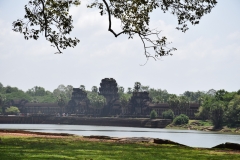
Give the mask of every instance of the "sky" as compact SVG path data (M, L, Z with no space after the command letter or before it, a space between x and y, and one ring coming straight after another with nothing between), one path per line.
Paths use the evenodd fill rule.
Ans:
M56 48L51 47L51 44L42 37L38 41L32 40L26 41L22 35L12 31L12 22L24 17L24 6L29 0L0 0L0 82L5 86L9 85L26 91L35 86L40 86L48 90L52 91L61 84L77 87L84 84L87 90L91 90L92 86L100 86L100 83L103 78L113 78L117 81L118 85L123 86L126 91L128 87L133 87L135 82L140 82L142 85L157 89L165 89L170 93L177 94L181 94L186 91L203 91L224 89L228 91L236 91L240 89L240 0L219 0L217 5L210 14L205 15L200 21L199 25L188 27L190 28L186 33L176 30L177 24L177 18L169 13L164 13L159 9L155 11L151 14L150 27L161 30L161 35L167 37L172 42L171 46L176 47L177 51L173 52L173 56L163 57L157 61L150 59L145 65L146 59L141 41L137 36L129 40L125 35L115 38L108 30L108 25L107 16L100 16L99 11L95 9L90 9L85 6L90 1L84 0L79 7L72 7L70 12L73 16L73 21L74 29L70 36L79 38L81 42L74 48L69 48L63 51L63 54L55 54ZM119 21L114 20L113 28L120 32Z

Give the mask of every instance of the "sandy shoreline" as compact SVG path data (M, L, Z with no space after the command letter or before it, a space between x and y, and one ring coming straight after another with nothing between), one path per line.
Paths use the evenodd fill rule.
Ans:
M0 130L0 137L5 136L24 137L35 137L54 138L67 138L71 137L77 139L77 140L94 141L104 141L111 142L130 143L139 143L137 142L146 143L150 143L154 144L154 139L152 138L139 137L121 138L116 137L100 136L82 136L70 134L64 133L51 133L39 132L35 132L20 130L1 129ZM180 143L179 145L181 145Z
M14 130L4 129L0 129L0 136L9 136L13 135L11 136L27 137L40 137L55 138L62 138L68 136L73 136L69 134L63 134L59 133L61 134L55 133L49 133L37 132L33 132L21 130Z
M38 132L34 132L21 130L1 129L0 130L0 140L1 142L1 137L9 136L18 137L31 137L54 138L62 138L60 139L69 138L74 138L74 140L87 141L100 142L104 142L123 143L141 143L154 145L161 144L166 144L177 145L186 147L190 147L185 145L174 142L169 140L161 139L156 139L148 137L129 137L121 138L117 137L101 136L95 136L97 135L91 136L82 136L64 133L52 133ZM230 143L226 142L225 144L220 144L212 148L217 148L221 149L225 148L232 149L240 153L240 144L234 143Z

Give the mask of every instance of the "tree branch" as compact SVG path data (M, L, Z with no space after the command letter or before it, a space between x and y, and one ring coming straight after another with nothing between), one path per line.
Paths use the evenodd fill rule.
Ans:
M111 25L111 15L109 7L106 1L107 0L103 0L104 3L107 9L109 22L109 26L108 31L109 31L114 34L115 37L117 37L122 34L126 32L127 31L123 31L117 34L118 33L114 33L116 32L112 30Z
M44 21L45 29L45 36L46 38L50 36L53 42L57 49L58 49L59 53L60 55L62 53L58 46L58 43L55 41L53 36L47 33L48 23L47 18L44 12L45 8L45 6L43 0L40 0L42 4L43 7L42 12L44 19L45 23ZM57 54L58 52L54 53Z

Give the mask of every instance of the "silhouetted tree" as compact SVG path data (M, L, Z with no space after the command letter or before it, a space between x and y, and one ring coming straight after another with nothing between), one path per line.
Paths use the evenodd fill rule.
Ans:
M189 29L187 25L189 23L193 25L198 24L200 19L206 14L211 12L212 8L217 4L217 0L187 0L183 1L177 0L123 0L96 0L89 3L88 7L91 8L95 7L99 9L101 16L106 14L108 17L108 30L116 37L124 34L133 39L135 35L139 37L143 44L144 53L147 58L152 57L155 59L162 56L171 55L176 48L169 48L166 36L160 36L160 31L149 27L150 21L150 13L157 9L161 9L164 13L169 12L177 17L178 25L177 29L183 32ZM75 47L80 41L76 38L70 38L65 35L70 34L73 28L73 22L72 17L69 13L70 6L74 5L76 6L80 5L80 0L30 0L28 4L25 7L26 15L25 13L24 19L19 19L13 23L14 31L22 33L25 39L27 40L32 38L36 40L38 39L40 34L44 35L47 41L57 48L58 52L56 53L62 53L61 49L65 49L68 47ZM121 21L121 30L118 34L112 27L112 17Z
M66 97L62 94L60 94L57 98L57 103L60 108L61 106L61 112L63 112L63 107L64 107L66 103L65 100L66 102Z
M79 88L83 90L85 90L85 86L84 85L80 85L80 87Z
M97 86L93 86L92 88L92 92L93 92L97 93L98 91L98 87Z

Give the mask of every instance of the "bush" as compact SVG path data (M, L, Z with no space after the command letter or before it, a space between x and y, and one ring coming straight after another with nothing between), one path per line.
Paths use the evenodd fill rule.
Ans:
M173 123L173 124L177 125L188 124L189 120L189 117L183 114L180 114L180 115L174 118Z
M7 108L5 112L11 114L16 114L20 112L18 108L14 106L9 106L11 107Z
M152 110L150 114L150 119L156 119L157 115L157 112L154 110Z
M174 112L170 109L168 110L163 112L162 115L163 119L173 119L174 117Z

